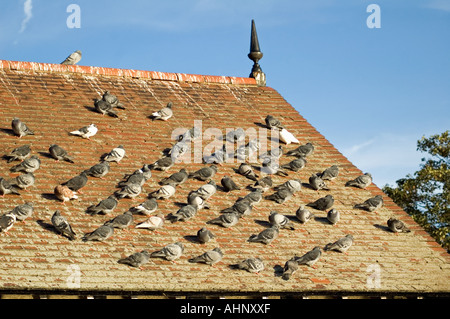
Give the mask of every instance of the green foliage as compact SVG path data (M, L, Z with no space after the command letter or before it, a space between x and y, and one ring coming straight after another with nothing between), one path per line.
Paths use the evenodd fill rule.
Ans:
M450 249L450 142L449 131L445 131L444 133L431 136L427 138L423 137L417 142L417 150L428 153L431 157L427 158L422 158L422 163L420 169L412 175L408 174L406 177L396 181L396 187L385 185L382 190L398 205L414 218L414 220L424 228L441 245L448 250Z

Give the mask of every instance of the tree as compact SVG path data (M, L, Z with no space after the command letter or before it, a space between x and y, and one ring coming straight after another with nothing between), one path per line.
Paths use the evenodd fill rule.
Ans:
M423 137L417 142L417 151L426 152L432 157L422 158L422 163L419 170L412 175L408 174L405 178L400 179L396 181L396 187L385 185L383 190L395 203L401 207L439 243L450 252L450 143L449 131L448 130L441 134L431 136L427 138Z

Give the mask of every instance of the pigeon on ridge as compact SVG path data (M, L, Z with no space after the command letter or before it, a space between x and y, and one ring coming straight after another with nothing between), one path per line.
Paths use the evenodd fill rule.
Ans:
M412 231L401 221L401 220L391 217L387 222L388 227L392 232L397 233L407 233Z
M10 168L10 171L15 172L19 172L32 173L36 171L36 170L40 168L41 161L37 155L32 155L32 156L26 159L20 163Z
M3 232L7 233L13 226L16 221L16 215L10 212L11 213L7 213L0 216L0 232Z
M124 148L123 145L119 145L119 146L111 150L103 159L104 161L109 162L115 162L119 164L120 161L125 157L126 153Z
M173 106L172 102L169 102L166 106L158 111L152 113L152 121L157 120L167 121L169 119L173 116L173 112L172 108Z
M383 205L383 199L381 195L377 195L374 197L372 197L366 200L363 203L357 204L353 207L357 209L362 209L367 211L372 212L382 207Z
M139 268L148 262L150 258L150 253L146 250L142 250L142 251L134 253L124 258L119 259L117 263L124 264L134 267Z
M65 60L60 63L63 65L74 65L78 63L81 59L82 58L82 54L81 50L77 50L69 55Z
M57 198L62 201L65 206L65 202L68 201L78 198L77 193L73 191L66 186L62 185L57 185L54 189L54 193Z
M352 246L353 242L353 235L349 234L345 236L332 243L328 243L324 248L325 251L334 250L342 253L346 253L348 249Z
M162 248L162 249L152 252L150 255L151 258L161 258L165 259L169 261L174 261L182 256L182 255L184 251L184 245L180 242L176 242L167 245Z
M24 203L26 204L22 204L17 206L10 211L10 213L12 213L16 216L16 220L20 221L24 221L32 215L34 211L33 203L29 202Z
M137 224L135 227L136 228L148 229L154 231L155 231L163 226L165 222L165 218L163 214L161 213L157 213L159 214L148 216L150 217L146 220Z
M3 197L8 194L13 194L20 195L20 194L17 188L5 179L2 177L0 177L0 191L1 197Z
M57 161L66 161L72 163L74 163L73 158L69 156L67 151L61 147L55 144L51 144L49 148L49 152L52 157L53 158Z
M314 265L320 258L322 254L322 249L318 246L316 246L310 251L299 257L294 257L295 262L296 261L298 265L306 265L315 268Z
M236 264L232 265L231 264L231 268L248 271L248 272L253 273L259 273L265 269L264 262L263 263L262 259L255 257L250 257Z
M89 206L86 210L86 213L93 215L98 214L106 215L110 213L117 207L118 203L118 201L115 195L111 195L105 199L101 200L98 204Z
M364 174L359 176L352 180L347 181L345 185L346 186L350 186L359 188L363 189L370 185L372 182L372 176L370 173L366 173Z
M213 265L221 261L224 255L222 251L219 247L207 251L200 255L196 257L190 258L188 261L191 263L204 263L212 266Z
M99 227L93 231L84 235L82 239L84 241L104 241L110 237L114 234L114 229L112 226L103 224Z
M9 163L13 161L18 160L22 161L28 157L31 153L31 149L30 145L26 144L28 145L23 145L13 149L9 154L10 155L7 155L9 158L7 162Z
M266 245L270 245L272 241L278 237L279 231L279 225L275 225L265 229L264 230L257 234L256 235L254 234L249 237L248 242L255 242L262 243Z
M52 216L51 218L51 222L55 229L62 235L67 237L71 240L73 240L77 237L71 226L65 217L61 215L60 211L56 210Z
M324 197L320 198L313 202L307 204L306 206L314 208L318 210L320 210L324 211L329 209L333 206L334 202L334 199L332 195L327 195Z
M71 131L70 134L80 136L83 138L87 139L91 139L89 138L92 137L97 134L98 130L97 126L95 124L91 124L87 126L85 126L75 131Z
M16 117L12 119L11 125L12 129L15 135L19 137L20 138L27 135L35 135L33 130L32 132L32 130L28 128L29 127L18 118Z
M205 227L202 227L202 228L198 230L196 236L198 241L202 244L204 244L208 242L212 239L216 237L210 230Z

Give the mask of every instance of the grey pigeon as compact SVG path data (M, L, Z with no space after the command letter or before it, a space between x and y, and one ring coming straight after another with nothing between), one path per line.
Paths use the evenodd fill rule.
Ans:
M191 178L197 179L203 181L211 180L217 172L217 166L213 164L208 167L204 167L194 172L190 173L189 173L188 177Z
M2 177L0 177L0 191L1 197L3 197L8 194L13 194L20 195L20 194L17 188L8 181Z
M290 199L291 197L292 199L293 193L287 188L280 188L274 193L265 197L265 199L272 200L279 204L281 204Z
M151 198L132 208L132 211L140 214L149 215L157 210L158 206L157 200L155 198Z
M41 161L37 155L32 155L31 157L26 159L22 162L10 168L11 172L21 172L32 173L36 171L36 170L40 168Z
M110 195L108 198L101 200L98 204L89 206L86 211L89 214L93 215L97 214L101 214L106 215L110 213L117 207L118 203L118 201L115 195Z
M87 175L98 178L102 179L104 176L108 174L110 170L110 166L109 162L105 161L103 161L94 165L87 170L85 171Z
M196 207L198 211L199 210L205 208L209 208L209 206L203 196L201 196L198 192L194 190L195 191L190 191L187 197L187 203L192 206Z
M318 210L320 210L324 211L329 209L333 206L334 202L334 199L332 195L327 195L324 197L320 198L313 202L307 204L306 206L314 208Z
M270 161L274 161L279 159L283 154L284 151L282 146L280 144L280 146L273 148L266 152L260 155L260 161L263 163Z
M30 145L26 144L28 145L23 145L13 149L7 156L9 157L7 162L9 163L13 161L18 160L22 161L29 156L30 156L31 152L31 148Z
M104 225L108 225L114 228L123 229L127 228L128 227L132 224L133 220L133 216L132 212L129 210L124 213L119 215L118 215L112 219L104 223L106 224Z
M257 177L258 177L254 172L252 167L251 166L251 165L245 163L241 163L238 169L238 173L256 182L257 181L258 181Z
M117 199L127 198L131 198L132 199L140 195L142 191L142 186L139 184L129 184L122 187L122 188L114 193Z
M23 204L17 206L11 210L11 214L12 213L16 216L16 220L20 221L24 221L32 215L34 211L33 203L31 202L25 202L27 203Z
M221 261L224 255L222 251L219 247L207 251L200 255L196 257L190 258L188 261L191 263L204 263L212 266L213 265Z
M191 147L189 143L185 140L181 140L183 141L179 141L172 146L172 147L167 154L171 156L173 162L177 162L177 160L190 151Z
M118 163L125 157L126 153L125 149L124 149L123 145L119 145L111 150L103 159L105 161L110 162L114 162Z
M214 151L211 155L209 155L205 154L203 157L204 162L208 164L216 164L221 165L228 159L228 155L226 151L226 147L224 144L223 147Z
M231 212L233 213L224 213L222 214L218 217L211 220L207 221L207 224L214 224L219 225L225 228L229 228L232 227L238 223L240 215L236 212Z
M10 212L11 213L7 213L0 216L0 232L8 232L13 226L16 221L16 215Z
M169 217L170 221L173 223L181 221L184 222L192 218L197 212L197 207L196 207L192 205L185 205L178 210Z
M162 179L159 183L161 185L168 185L177 186L183 184L188 178L188 173L186 169L185 168L181 168L179 172L174 173L168 177Z
M382 207L383 205L383 199L381 195L377 195L375 196L370 198L366 200L362 203L358 204L355 205L354 208L361 209L371 212L372 212Z
M207 200L216 193L217 189L216 182L215 184L214 180L210 180L209 182L203 185L196 191L200 197L201 196L204 200Z
M199 127L195 126L188 130L178 137L178 141L186 141L188 142L193 141L199 138L202 134L201 130Z
M320 176L316 174L312 174L309 178L309 184L314 190L318 191L323 189L324 190L329 190L325 182Z
M166 106L158 111L152 113L152 121L157 120L161 120L166 121L172 117L173 115L173 109L172 111L173 103L171 102L169 102Z
M401 220L391 217L387 222L388 227L392 232L397 233L407 233L412 231L401 221Z
M242 200L245 200L249 202L249 204L253 206L261 202L262 198L263 198L262 189L257 189L253 191L244 196Z
M162 249L152 252L150 256L152 258L161 258L165 259L169 261L174 261L182 256L182 255L184 251L184 247L182 243L180 242L177 242L166 245Z
M114 109L114 106L102 99L94 99L94 107L97 112L103 114L103 115L107 114L107 115L112 117L117 118L119 117L117 113Z
M304 158L300 157L300 158L295 159L285 164L281 165L281 168L292 170L292 171L297 172L301 169L304 168L307 162Z
M325 251L334 250L342 253L346 253L348 249L352 246L354 240L352 235L350 234L349 234L345 236L332 243L328 243L324 248Z
M27 135L34 135L34 131L28 128L29 127L18 118L16 117L12 119L11 125L12 129L15 135L16 135L20 138Z
M287 217L286 216L275 211L271 211L268 218L269 219L269 223L273 226L277 225L281 229L286 229L295 230L295 227L292 221Z
M66 161L72 163L74 163L73 158L69 156L67 151L61 147L55 144L51 144L49 148L49 152L52 157L53 158L57 161Z
M275 117L271 115L267 115L265 119L265 121L267 128L271 129L274 128L280 129L280 130L284 128L280 120Z
M13 181L11 181L11 184L16 186L24 190L29 187L34 185L35 181L35 177L33 173L25 173L27 174L22 174L16 177L15 177Z
M174 165L174 163L171 157L169 156L165 157L163 157L159 159L152 164L148 165L151 170L157 170L166 171Z
M289 190L293 194L301 190L302 184L300 179L291 179L280 185L275 188L276 190L285 189Z
M233 144L239 142L243 141L245 138L245 131L241 128L237 128L233 130L226 133L225 137L226 141Z
M87 184L88 180L87 174L85 170L78 175L61 184L66 186L73 191L82 193L81 192L80 189L84 187Z
M82 58L82 54L81 50L77 50L69 55L65 60L61 62L61 64L66 65L74 65L78 63L81 59Z
M352 180L347 181L345 185L346 186L350 186L359 188L363 189L370 185L372 182L372 176L370 173L366 173L364 174L359 176Z
M265 266L263 260L260 258L254 257L250 257L236 264L230 266L233 267L231 268L247 271L251 273L259 273L264 270Z
M170 185L163 185L162 187L157 190L150 193L149 195L151 198L162 199L167 199L174 195L176 191L176 189L174 186Z
M137 224L134 228L139 228L148 229L154 231L155 231L160 228L165 224L165 218L163 214L161 213L157 213L159 214L148 216L150 217L146 220Z
M332 166L326 169L321 173L318 175L324 180L328 180L330 181L336 178L339 174L339 167L336 165L332 165Z
M122 181L118 183L118 187L123 187L132 184L136 184L142 186L146 183L146 181L152 176L150 168L147 167L149 166L144 165L144 167L135 171L131 174L126 174L124 178L125 180Z
M113 235L114 233L114 229L112 226L103 224L99 227L93 231L84 235L82 239L84 241L103 241L107 239Z
M273 182L271 176L269 175L266 176L256 181L253 187L258 188L262 190L262 192L264 192L268 190L273 186Z
M150 254L147 250L143 250L139 252L137 252L132 254L127 257L119 259L117 263L124 264L134 267L139 268L148 262L150 258Z
M230 192L236 190L240 190L240 187L234 182L230 176L226 175L221 179L221 184L226 192Z
M307 209L306 209L304 205L302 205L297 209L296 214L296 216L298 220L302 223L305 223L314 217L315 215L312 213Z
M268 175L273 175L288 176L288 172L287 174L283 169L282 170L279 164L271 158L270 160L263 162L260 171Z
M260 141L256 138L251 140L245 145L238 146L235 152L235 156L238 160L242 161L247 160L247 161L252 160L257 160L254 157L257 153L261 146L261 145Z
M252 206L249 200L239 200L234 203L231 207L226 208L221 211L221 213L227 214L228 213L236 213L238 214L240 218L249 215L252 211Z
M212 239L216 237L210 230L205 227L203 227L197 231L197 240L202 244L204 244L208 242Z
M320 258L322 254L322 249L318 246L316 246L310 251L299 257L294 257L295 262L296 261L298 265L306 265L315 268L314 265Z
M95 124L91 123L90 125L79 128L81 129L75 130L70 132L70 134L80 136L83 138L88 139L93 136L97 134L98 130L98 128Z
M274 225L269 228L267 228L262 231L258 234L254 234L249 237L248 241L251 242L255 242L262 243L266 245L272 244L270 243L279 236L279 229L280 229L278 225Z
M125 108L121 102L119 100L116 95L112 94L109 90L105 91L101 99L113 106L118 108L125 109Z
M340 212L337 210L333 208L327 212L327 219L332 225L336 225L340 219Z
M291 150L287 152L286 153L287 156L294 156L298 158L301 157L305 158L312 154L314 152L315 148L309 141L307 144L301 145L295 149Z
M55 229L62 235L67 237L71 240L75 240L76 236L76 235L71 226L65 217L61 215L60 211L58 210L52 215L51 220L51 222Z
M282 277L283 280L289 280L294 273L298 270L299 266L297 262L296 263L295 258L291 258L290 260L286 261L286 262L283 268Z

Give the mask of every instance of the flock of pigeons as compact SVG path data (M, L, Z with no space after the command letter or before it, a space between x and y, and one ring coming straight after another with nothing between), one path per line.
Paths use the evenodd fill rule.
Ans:
M260 143L256 138L245 144L245 132L241 129L237 129L224 136L227 143L240 144L232 154L227 152L226 143L223 148L204 158L205 166L194 172L189 172L184 168L159 181L160 188L150 193L147 200L106 222L98 228L82 237L82 241L103 241L112 236L116 228L123 229L132 225L135 214L147 215L146 221L138 223L135 227L156 231L167 222L184 222L194 217L199 210L209 208L208 200L219 188L213 178L220 167L231 155L243 161L234 171L251 181L247 188L252 189L247 195L237 200L232 206L222 210L219 216L207 222L208 225L217 225L227 228L232 227L252 212L253 207L265 199L281 204L286 202L305 185L298 179L290 179L280 185L273 185L271 175L289 176L287 171L297 172L307 164L307 159L314 151L314 145L307 143L285 153L282 147L271 150L259 156L262 165L258 168L264 177L260 178L252 165L248 164L246 160L259 151ZM118 183L118 190L97 204L87 207L86 213L93 215L112 213L122 198L134 198L141 194L143 185L151 178L153 170L166 171L173 166L178 158L190 150L190 142L200 136L201 132L195 127L178 136L176 143L158 160L124 176L123 180ZM20 161L9 169L20 174L11 180L0 177L0 197L10 194L20 195L20 191L32 186L35 181L34 172L41 167L38 155L31 155L31 145L22 145L4 155L8 163ZM64 203L77 198L90 177L102 178L109 172L111 162L119 163L126 155L124 147L120 145L104 156L100 162L54 188L54 196ZM313 266L320 258L323 251L333 250L345 253L353 245L353 236L349 234L322 248L318 246L301 256L295 256L286 262L281 275L287 281L300 265ZM152 258L163 258L170 261L178 259L184 252L184 245L177 241L153 252L144 250L117 261L122 264L140 268ZM305 223L314 217L313 210L327 211L327 221L334 226L340 219L340 212L333 207L334 197L329 194L315 201L299 207L295 215L298 222ZM199 189L191 191L187 197L187 204L166 216L158 211L158 199L167 200L175 194L177 186L187 182L190 178L206 182ZM290 218L273 210L267 218L271 226L249 237L247 241L270 245L278 236L281 229L296 229ZM27 202L0 216L0 232L6 232L18 221L23 221L33 214L33 203ZM306 185L315 190L329 190L326 181L331 181L339 175L339 166L333 165L322 172L312 175ZM125 109L116 96L106 91L101 98L94 101L95 111L117 117L117 108ZM288 145L301 143L273 116L269 115L264 119L267 129L278 130L280 141ZM68 220L58 210L51 216L51 222L56 231L71 240L76 240L76 235ZM192 263L202 263L213 265L222 260L225 253L218 247L187 260ZM229 267L259 273L264 269L264 263L260 258L252 257ZM383 207L382 196L377 195L353 207L371 212ZM73 163L73 159L66 150L55 144L50 146L49 153L55 160ZM35 133L17 117L10 122L14 133L20 138ZM347 187L365 188L373 182L369 172L346 182ZM173 116L172 102L165 107L151 115L152 120L168 120ZM69 133L89 139L98 132L96 125L92 124ZM220 180L222 191L231 192L241 189L228 174ZM388 228L395 233L411 231L399 220L391 217L387 222ZM197 231L197 242L204 243L216 237L206 225ZM294 158L281 166L278 160L284 155ZM271 189L275 189L271 195L264 195Z

